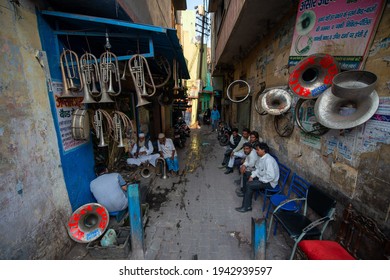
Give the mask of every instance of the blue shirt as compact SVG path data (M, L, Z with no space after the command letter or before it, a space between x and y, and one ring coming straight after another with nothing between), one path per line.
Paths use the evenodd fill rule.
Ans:
M212 110L211 113L211 119L212 121L217 120L221 119L220 118L220 114L218 110Z
M123 210L127 208L128 204L128 199L126 193L122 190L121 186L126 185L126 183L122 177L119 173L110 173L108 174L104 174L100 176L93 180L90 184L90 189L99 204L103 205L109 212L114 212Z

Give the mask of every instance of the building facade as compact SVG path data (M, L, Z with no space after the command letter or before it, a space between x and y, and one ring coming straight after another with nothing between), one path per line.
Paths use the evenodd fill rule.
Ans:
M173 58L179 60L184 77L188 76L185 62L175 28L177 10L186 8L185 1L31 1L0 1L0 21L3 27L0 32L1 69L0 78L1 107L0 120L0 200L2 207L0 211L0 236L0 259L55 259L63 257L70 249L71 241L66 231L69 217L77 208L95 200L89 190L89 182L95 178L96 148L94 132L89 140L73 141L71 135L71 117L74 109L85 107L81 103L82 95L67 99L61 98L63 93L63 78L60 65L60 56L64 48L74 50L79 57L86 51L94 52L96 57L103 52L107 36L114 52L120 57L120 75L129 55L140 53L148 53L152 59L155 52L164 55L172 66ZM159 107L157 98L152 98L147 109L137 106L134 90L127 75L120 96L112 97L116 102L104 104L87 104L87 112L99 109L126 111L135 128L133 133L144 129L153 137L170 126L170 107L156 111L152 108ZM149 125L152 118L159 125L155 126ZM92 124L93 114L89 117Z
M294 70L294 65L291 61L291 50L293 49L294 31L298 25L297 12L314 10L313 6L304 5L309 1L277 1L273 2L248 0L210 0L209 11L214 13L212 47L213 78L223 80L224 119L232 125L240 127L247 126L258 132L281 162L313 184L323 188L338 200L338 215L349 202L359 211L368 215L377 221L385 231L390 231L390 187L389 162L390 144L386 121L378 121L373 117L368 122L351 129L344 130L330 129L326 134L319 136L308 135L295 124L293 133L288 137L281 137L275 130L275 117L269 114L261 116L256 110L256 106L261 106L255 98L265 82L266 88L279 87L287 87L290 75ZM353 24L350 18L338 26L325 26L324 22L329 22L332 18L353 15L357 10L367 15L373 25L374 31L367 45L366 56L361 60L362 70L373 72L378 78L375 89L379 97L379 110L376 114L382 114L386 120L388 115L387 107L389 96L389 64L388 59L390 52L388 32L390 25L390 7L387 1L340 1L337 5L360 4L359 8L344 8L333 11L322 17L317 15L317 25L323 24L321 28L313 31L320 32L329 29L340 30ZM344 46L352 52L356 44L342 45L335 31L332 39L318 36L307 41L298 50L304 53L320 40L325 42L321 51L336 56ZM227 98L226 91L229 84L238 79L248 81L252 92L244 103L233 103ZM356 38L366 32L351 33L348 28L343 35ZM293 100L292 113L297 100L297 96ZM329 7L337 4L329 1ZM232 94L239 97L240 91ZM376 9L376 16L371 14ZM251 113L241 114L246 111Z

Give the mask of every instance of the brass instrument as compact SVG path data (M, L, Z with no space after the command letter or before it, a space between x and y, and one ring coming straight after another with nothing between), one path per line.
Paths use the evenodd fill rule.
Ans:
M166 168L166 162L164 158L160 157L158 159L157 157L156 164L156 175L160 176L161 174L162 178L163 179L167 179ZM161 162L160 167L161 165L160 169L161 167L161 173L158 172L158 162Z
M123 143L122 134L122 127L120 117L119 118L118 114L114 114L113 118L114 126L114 131L115 141L119 142L118 146L117 146L118 148L125 147Z
M166 77L159 80L162 80L162 82L158 84L154 81L155 89L160 88L166 85L169 80L171 76L171 67L169 61L164 57L166 56L159 55L154 58L158 68L159 68L160 72ZM146 85L150 87L153 87L153 85L147 81L145 80Z
M99 66L96 57L92 54L87 52L81 56L80 61L80 66L83 79L84 83L84 98L82 103L97 103L92 97L98 97L102 94L96 89L96 83L100 83L100 75ZM92 85L92 90L91 88Z
M63 94L60 96L63 98L71 98L75 97L70 92L77 92L83 90L83 80L80 76L80 72L81 73L79 60L77 54L73 51L64 49L60 56L60 66L63 83ZM78 87L75 85L74 80L78 80L76 79L80 80L80 86Z
M98 148L99 147L104 147L108 145L104 142L103 125L103 118L101 110L97 110L94 115L94 127L96 132L96 136L99 140Z
M129 60L128 64L131 75L134 83L135 89L137 93L137 96L140 95L143 97L149 97L153 96L156 92L156 88L154 83L153 78L148 65L147 61L144 56L137 54L136 54ZM152 93L147 93L145 80L144 65L145 65L147 72L148 70L149 80L151 81Z
M149 178L151 175L151 171L150 167L149 162L147 162L144 164L143 162L142 166L143 166L141 170L140 174L142 178Z
M132 138L134 129L131 121L129 117L122 112L118 111L113 111L113 121L114 125L113 126L114 140L119 143L117 147L125 147L124 143L123 142L123 130L125 133L127 138L128 135L128 138Z
M284 113L289 110L291 106L292 100L291 94L286 89L280 88L274 88L267 91L266 92L263 96L261 102L262 107L268 114L275 115L280 115Z

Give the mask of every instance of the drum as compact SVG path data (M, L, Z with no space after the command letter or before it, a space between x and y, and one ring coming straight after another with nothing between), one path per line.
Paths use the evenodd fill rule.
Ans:
M90 125L88 111L84 109L76 109L73 114L72 117L72 137L76 140L89 140L90 134Z
M97 239L104 233L107 228L109 221L109 214L106 208L101 205L97 203L90 203L82 206L77 209L71 216L68 222L68 233L71 238L75 241L81 243L87 243L93 241Z

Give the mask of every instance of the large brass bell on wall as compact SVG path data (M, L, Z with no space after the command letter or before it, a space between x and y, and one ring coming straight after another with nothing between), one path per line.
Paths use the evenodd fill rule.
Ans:
M289 81L288 83L290 88L299 98L308 99L312 99L316 98L332 85L332 81L334 76L339 73L339 68L337 62L331 55L325 54L314 54L304 59L297 64L289 77Z
M346 71L339 74L334 78L332 87L327 90L317 99L314 110L316 117L321 124L329 128L336 129L346 129L355 127L369 120L374 115L378 108L379 104L379 98L377 92L374 90L377 79L376 75L370 72L356 70L358 71Z

